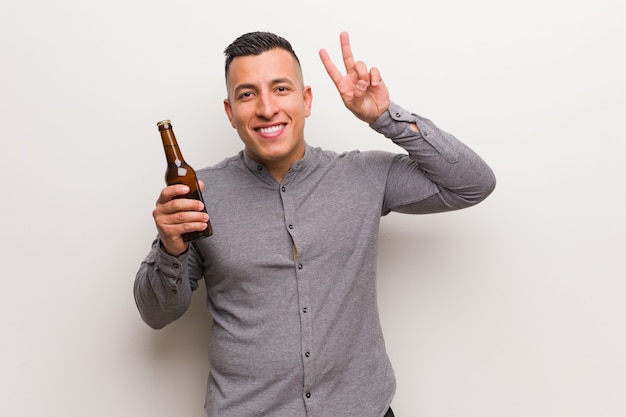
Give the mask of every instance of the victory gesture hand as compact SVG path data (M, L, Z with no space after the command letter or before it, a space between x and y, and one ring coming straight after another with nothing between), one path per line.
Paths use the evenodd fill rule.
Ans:
M323 48L318 52L326 70L338 90L345 105L356 117L371 124L389 108L389 92L382 80L379 70L373 66L369 72L363 61L355 61L352 52L347 32L341 32L340 37L341 49L346 72L343 76L332 61L327 51Z

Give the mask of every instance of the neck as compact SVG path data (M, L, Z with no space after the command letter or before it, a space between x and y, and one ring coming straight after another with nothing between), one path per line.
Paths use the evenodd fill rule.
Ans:
M283 180L287 173L290 169L293 163L300 159L304 157L305 151L305 146L303 142L301 148L287 159L282 158L274 160L267 161L261 161L256 159L252 157L253 160L264 163L267 169L269 174L280 184Z
M280 184L289 170L291 165L291 163L287 165L277 166L267 166L269 174Z

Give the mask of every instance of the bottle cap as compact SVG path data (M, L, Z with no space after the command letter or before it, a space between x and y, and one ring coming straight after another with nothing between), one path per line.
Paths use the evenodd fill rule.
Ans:
M165 119L166 120L159 121L157 124L157 128L158 126L159 130L171 127L171 122L169 119Z

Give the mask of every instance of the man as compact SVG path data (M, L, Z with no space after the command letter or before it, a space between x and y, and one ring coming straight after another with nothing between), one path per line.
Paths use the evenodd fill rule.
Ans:
M417 214L454 210L477 204L489 195L496 184L492 171L474 152L428 120L408 112L391 101L379 71L353 58L347 32L339 35L346 74L338 70L324 49L319 56L348 110L405 150L399 154L377 151L337 153L316 148L305 142L304 123L311 112L312 89L304 84L300 63L288 40L267 32L252 32L241 36L225 49L227 98L223 102L228 119L244 143L244 151L214 166L197 171L215 234L189 244L180 239L183 233L203 229L207 220L199 201L173 198L188 191L181 184L163 188L153 213L159 235L135 277L135 297L141 315L148 325L158 329L179 318L187 309L199 279L206 281L207 305L213 320L210 342L211 365L205 408L207 416L231 417L262 416L291 417L393 417L390 405L395 389L395 379L385 348L376 305L376 252L380 216L392 211Z

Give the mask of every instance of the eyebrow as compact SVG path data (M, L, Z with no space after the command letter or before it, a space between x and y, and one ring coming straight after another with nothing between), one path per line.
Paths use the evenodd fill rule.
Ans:
M237 85L237 86L234 90L235 94L242 90L250 89L252 90L256 90L258 89L255 84L249 83L244 83ZM270 84L273 86L279 84L287 84L292 85L296 84L289 78L285 77L282 77L272 80Z

